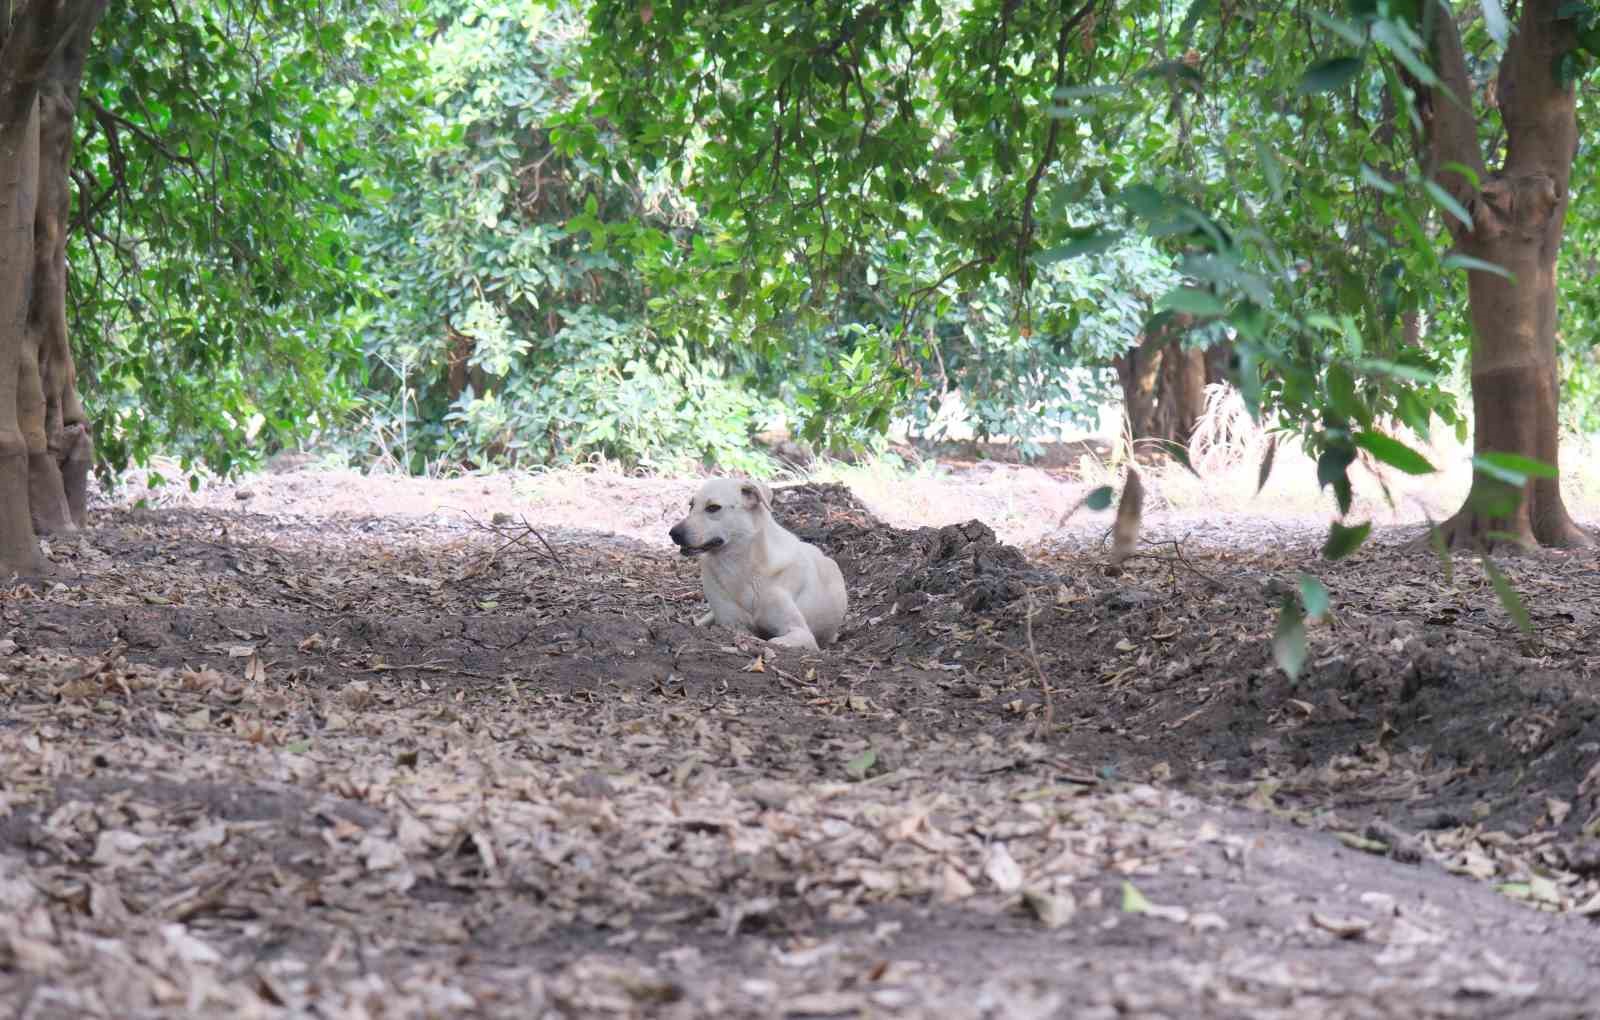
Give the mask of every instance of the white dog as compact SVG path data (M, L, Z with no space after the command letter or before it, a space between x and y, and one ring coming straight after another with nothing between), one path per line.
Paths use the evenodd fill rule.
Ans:
M745 630L775 644L811 649L836 641L847 607L847 592L841 571L832 559L777 524L770 515L771 493L759 482L715 478L705 483L691 501L689 514L668 532L684 556L702 556L702 583L711 612L696 621L700 626L715 621L725 627Z

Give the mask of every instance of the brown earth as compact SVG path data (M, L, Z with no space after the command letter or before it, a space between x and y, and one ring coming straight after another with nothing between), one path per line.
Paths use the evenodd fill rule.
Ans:
M1533 607L1533 636L1516 632L1478 564L1458 557L1451 575L1395 530L1345 564L1323 564L1306 521L1152 517L1144 556L1108 577L1098 521L1055 530L1056 506L1033 508L1034 528L1060 537L1019 552L977 521L934 529L892 528L838 485L779 489L779 519L838 558L850 584L853 610L840 646L808 657L689 622L701 602L693 563L672 554L663 534L692 483L596 478L584 492L503 488L502 481L382 482L297 472L163 507L102 506L90 531L52 544L58 575L17 585L0 603L0 1002L16 1016L1315 1017L1581 1017L1600 1013L1600 723L1592 658L1600 574L1594 553L1550 554L1505 565ZM1275 609L1303 569L1328 582L1336 612L1311 634L1312 663L1294 687L1271 664ZM947 496L948 517L986 510L982 485Z

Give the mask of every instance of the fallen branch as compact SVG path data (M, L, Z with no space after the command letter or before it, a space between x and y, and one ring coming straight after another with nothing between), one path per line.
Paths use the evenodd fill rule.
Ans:
M1033 599L1033 590L1029 588L1026 595L1025 630L1030 660L1034 667L1040 683L1044 708L1042 731L1047 733L1053 730L1053 706L1052 691L1039 660L1033 633L1032 621L1036 611Z
M544 549L544 555L529 547L540 559L547 559L560 569L566 569L566 563L545 537L526 520L525 516L518 515L523 530L519 533L514 529L502 527L492 523L483 523L468 511L460 511L475 527L500 536L507 540L490 554L491 561L508 548L519 545L524 545L530 535L536 539Z

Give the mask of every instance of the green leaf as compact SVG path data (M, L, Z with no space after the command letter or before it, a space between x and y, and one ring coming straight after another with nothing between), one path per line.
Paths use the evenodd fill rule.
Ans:
M1272 644L1274 660L1292 682L1297 680L1308 656L1308 645L1304 622L1299 605L1293 597L1285 597L1281 605Z
M1365 406L1361 403L1355 392L1354 380L1349 370L1343 363L1335 362L1329 366L1326 375L1327 394L1330 406L1345 423L1353 420L1365 422L1368 417Z
M1366 40L1361 30L1351 23L1316 10L1310 10L1310 15L1314 21L1333 32L1352 46L1361 47L1366 46Z
M1341 443L1329 446L1318 459L1317 472L1319 488L1323 488L1346 476L1349 465L1354 462L1355 456L1354 449Z
M1065 260L1104 252L1114 247L1123 235L1120 231L1102 231L1097 231L1042 252L1035 257L1036 264L1043 267Z
M1400 190L1398 186L1383 176L1376 170L1363 161L1359 165L1359 173L1363 181L1380 192L1389 195L1399 194Z
M1330 532L1322 550L1322 556L1328 561L1336 561L1349 555L1359 548L1369 536L1372 524L1368 521L1352 527L1334 521L1330 528Z
M1511 29L1509 21L1499 0L1480 0L1483 13L1485 30L1502 50L1508 45Z
M1199 317L1212 317L1224 315L1227 307L1214 295L1208 291L1190 287L1179 287L1170 291L1159 300L1156 308L1190 314Z
M1269 144L1263 139L1258 137L1255 142L1257 157L1275 202L1282 202L1285 195L1282 163Z
M1150 901L1129 881L1123 880L1121 890L1121 909L1123 913L1142 914L1147 913L1151 907Z
M1381 462L1413 475L1431 474L1436 470L1426 458L1399 441L1377 432L1363 431L1353 436L1355 445L1365 450Z
M877 762L877 757L875 749L868 747L844 765L845 771L853 778L857 780L863 779L867 773Z
M1386 375L1426 385L1432 385L1438 382L1438 374L1432 371L1381 359L1364 359L1357 362L1356 367L1365 373Z
M1092 116L1102 112L1097 105L1085 103L1067 105L1052 105L1047 112L1050 117L1056 119L1073 119Z
M1523 493L1521 484L1508 483L1501 479L1487 476L1480 479L1476 479L1469 492L1467 503L1474 512L1484 517L1495 519L1509 518L1516 513L1521 503Z
M1499 600L1518 628L1525 635L1532 635L1532 624L1528 610L1508 579L1491 560L1486 557L1481 561Z
M1084 503L1090 510L1102 511L1110 507L1113 501L1114 491L1112 487L1108 485L1099 487L1090 492L1084 499Z
M1148 220L1158 220L1170 215L1176 203L1165 194L1148 185L1138 184L1124 189L1118 193L1116 200L1136 216Z
M1459 201L1433 180L1423 180L1423 186L1425 190L1437 206L1448 212L1470 230L1474 227L1471 215Z
M1433 86L1439 84L1439 79L1433 70L1406 38L1408 30L1399 21L1377 20L1372 27L1372 35L1375 41L1382 43L1411 74L1424 86Z
M1168 440L1162 440L1162 449L1175 461L1198 479L1202 477L1192 462L1188 448L1185 444Z
M1277 442L1277 436L1272 436L1269 441L1258 470L1258 484L1256 492L1258 496L1269 479L1273 467Z
M1300 598L1308 620L1317 620L1326 615L1330 607L1330 596L1325 586L1317 578L1302 572L1299 576Z
M1077 99L1090 98L1119 95L1124 92L1124 86L1108 85L1100 86L1065 86L1054 89L1052 93L1052 99L1057 102L1064 102Z
M1473 189L1478 189L1481 185L1480 177L1477 171L1470 167L1457 161L1447 161L1439 165L1438 173L1452 172L1460 175L1468 182Z
M1430 520L1428 538L1430 547L1440 561L1446 587L1453 585L1453 559L1446 539L1442 529Z
M1503 451L1490 451L1474 457L1472 463L1478 472L1520 488L1533 478L1556 479L1560 474L1556 467L1537 459Z
M1514 282L1515 278L1511 272L1503 267L1485 260L1457 253L1453 253L1445 256L1440 263L1447 268L1457 268L1469 271L1473 270L1492 273Z
M1301 96L1333 91L1348 85L1362 70L1362 59L1346 55L1320 61L1312 65L1303 73L1295 93Z

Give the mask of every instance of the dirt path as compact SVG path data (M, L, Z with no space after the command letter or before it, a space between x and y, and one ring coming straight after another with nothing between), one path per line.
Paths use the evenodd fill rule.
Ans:
M691 483L630 480L609 491L517 492L515 482L473 479L414 490L299 474L260 479L171 508L103 508L92 531L51 545L63 573L0 598L0 1009L18 1017L532 1017L1576 1017L1600 1014L1600 720L1591 658L1600 574L1593 556L1547 556L1510 567L1535 606L1535 637L1516 637L1476 564L1460 560L1453 573L1389 540L1337 570L1315 561L1316 534L1286 518L1202 529L1198 519L1154 519L1149 555L1106 577L1092 525L1022 556L979 525L896 531L836 486L782 491L779 515L838 557L852 586L851 626L840 648L809 658L686 624L700 599L694 571L658 537ZM1336 592L1336 622L1314 631L1309 674L1293 689L1269 666L1273 607L1301 569L1315 570Z

